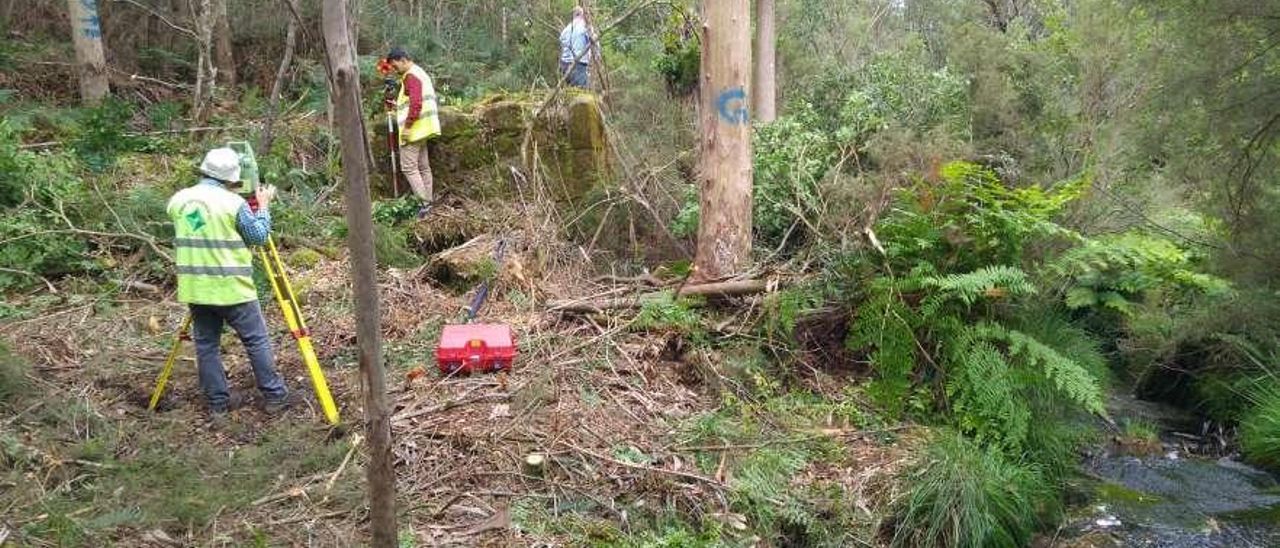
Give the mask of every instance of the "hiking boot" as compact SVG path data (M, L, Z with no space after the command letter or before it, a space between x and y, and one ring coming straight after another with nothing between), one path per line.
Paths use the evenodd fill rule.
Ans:
M226 402L221 406L210 406L209 411L211 415L225 415L231 411L244 407L245 399L243 395L236 393L231 393L227 402Z
M276 398L268 398L264 400L263 408L266 413L273 415L282 413L298 401L298 397L296 397L294 392L289 392L284 396Z

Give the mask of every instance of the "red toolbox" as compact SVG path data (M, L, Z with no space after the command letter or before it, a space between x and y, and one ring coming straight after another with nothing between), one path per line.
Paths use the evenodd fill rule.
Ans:
M445 325L436 352L438 367L443 374L482 372L510 371L516 355L516 344L510 326L494 324Z

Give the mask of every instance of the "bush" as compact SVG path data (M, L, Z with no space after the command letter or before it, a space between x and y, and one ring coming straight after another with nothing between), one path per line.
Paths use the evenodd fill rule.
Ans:
M1010 189L1002 184L991 171L967 163L952 163L942 168L943 184L901 195L898 206L877 225L889 263L849 261L835 276L855 312L847 343L850 350L867 354L878 376L869 389L873 398L891 412L901 412L916 388L933 400L935 410L954 425L986 443L999 445L1015 453L1025 449L1032 425L1039 419L1035 403L1047 396L1074 409L1104 414L1099 377L1078 359L1054 346L1050 331L1020 324L1018 307L1028 305L1040 291L1036 279L1019 266L1026 261L1024 250L1034 240L1066 231L1051 221L1053 215L1078 192L1074 185L1048 191L1037 188ZM1080 357L1097 360L1095 352Z
M1036 528L1057 510L1056 500L1038 468L1011 461L997 451L982 448L955 431L944 430L931 442L926 457L909 472L906 479L910 486L907 494L897 505L892 524L894 528L893 545L920 547L1003 547L1026 546Z
M0 408L6 407L14 403L17 398L25 394L29 387L29 382L26 376L27 372L27 366L11 354L5 346L0 345Z
M1267 379L1267 384L1260 384L1251 398L1255 403L1254 407L1245 414L1240 426L1240 444L1245 456L1253 462L1275 469L1280 469L1280 387L1275 386L1275 379Z
M414 253L408 243L408 229L374 223L374 239L375 251L378 263L396 268L410 268L422 265L423 259Z

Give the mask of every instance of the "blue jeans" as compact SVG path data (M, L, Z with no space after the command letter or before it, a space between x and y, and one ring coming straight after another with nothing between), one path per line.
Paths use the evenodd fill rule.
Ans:
M568 73L567 85L584 89L588 87L588 64L579 62L575 64L570 68L569 63L561 62L560 65L561 75Z
M248 355L260 392L270 401L281 399L288 395L282 379L275 368L270 339L259 303L252 301L244 304L225 306L201 305L189 305L193 321L192 334L196 349L199 380L211 410L222 411L226 409L230 398L226 375L220 355L220 342L224 324L230 325L239 337Z

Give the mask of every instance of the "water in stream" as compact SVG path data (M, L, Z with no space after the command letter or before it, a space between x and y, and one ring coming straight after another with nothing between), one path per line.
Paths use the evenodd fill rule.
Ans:
M1084 464L1085 473L1094 479L1087 486L1091 501L1076 509L1054 545L1072 547L1104 547L1121 546L1173 548L1226 547L1280 547L1280 486L1274 476L1241 463L1233 457L1197 456L1187 441L1193 437L1174 433L1199 432L1194 420L1170 408L1126 398L1115 398L1111 404L1113 416L1120 420L1136 418L1159 426L1162 438L1142 456L1116 445L1099 448Z

